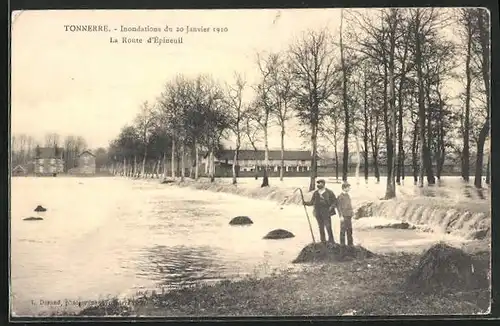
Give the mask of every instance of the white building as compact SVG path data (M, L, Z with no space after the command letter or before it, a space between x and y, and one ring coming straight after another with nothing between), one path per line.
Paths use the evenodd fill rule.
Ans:
M301 172L310 170L311 164L312 156L310 151L284 151L284 163L285 171L296 171ZM238 166L240 167L240 171L249 171L262 170L265 165L265 150L260 150L256 151L252 150L240 150L238 153ZM224 150L217 154L215 158L215 163L221 165L232 165L234 158L234 150ZM269 158L268 156L269 168L272 171L279 171L281 164L281 150L269 150ZM208 155L205 155L202 161L206 172L208 172ZM321 158L317 157L318 161Z

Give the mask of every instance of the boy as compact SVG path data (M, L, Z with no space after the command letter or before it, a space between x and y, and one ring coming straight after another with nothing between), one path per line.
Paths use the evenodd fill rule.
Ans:
M353 210L352 206L351 199L348 193L350 189L350 185L346 182L347 183L342 184L342 193L338 196L337 201L337 207L339 214L341 224L340 229L340 241L342 245L345 245L345 236L347 233L347 240L348 246L353 246L352 227L352 222Z
M317 190L313 194L311 200L307 202L304 202L304 205L309 206L314 206L314 215L317 221L320 233L321 242L326 243L325 232L325 228L328 235L328 239L330 243L335 243L333 233L331 220L331 216L335 215L335 210L336 198L334 193L329 189L325 188L325 180L319 179L317 182Z

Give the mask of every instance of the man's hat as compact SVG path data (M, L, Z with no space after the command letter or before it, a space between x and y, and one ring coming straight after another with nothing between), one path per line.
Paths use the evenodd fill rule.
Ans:
M319 179L318 178L317 183L326 183L324 179Z

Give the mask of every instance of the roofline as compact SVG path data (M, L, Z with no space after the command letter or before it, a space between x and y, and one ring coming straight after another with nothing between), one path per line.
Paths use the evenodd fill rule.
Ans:
M84 154L84 153L88 153L94 157L97 157L95 155L88 150L86 150L82 152L77 156L80 156Z

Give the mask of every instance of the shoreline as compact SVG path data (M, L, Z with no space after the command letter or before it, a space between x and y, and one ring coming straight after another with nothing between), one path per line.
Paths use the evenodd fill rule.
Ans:
M419 261L420 255L400 253L386 255L380 255L374 258L327 264L318 264L310 265L301 272L286 272L262 278L247 277L237 281L225 280L212 285L199 285L169 292L163 294L149 293L125 300L112 299L104 303L83 309L76 316L102 316L183 317L194 316L198 317L289 316L330 316L355 315L359 316L421 314L473 314L486 313L489 308L490 289L486 288L469 291L454 292L414 293L404 287L407 276ZM488 259L484 253L476 257L484 262Z

